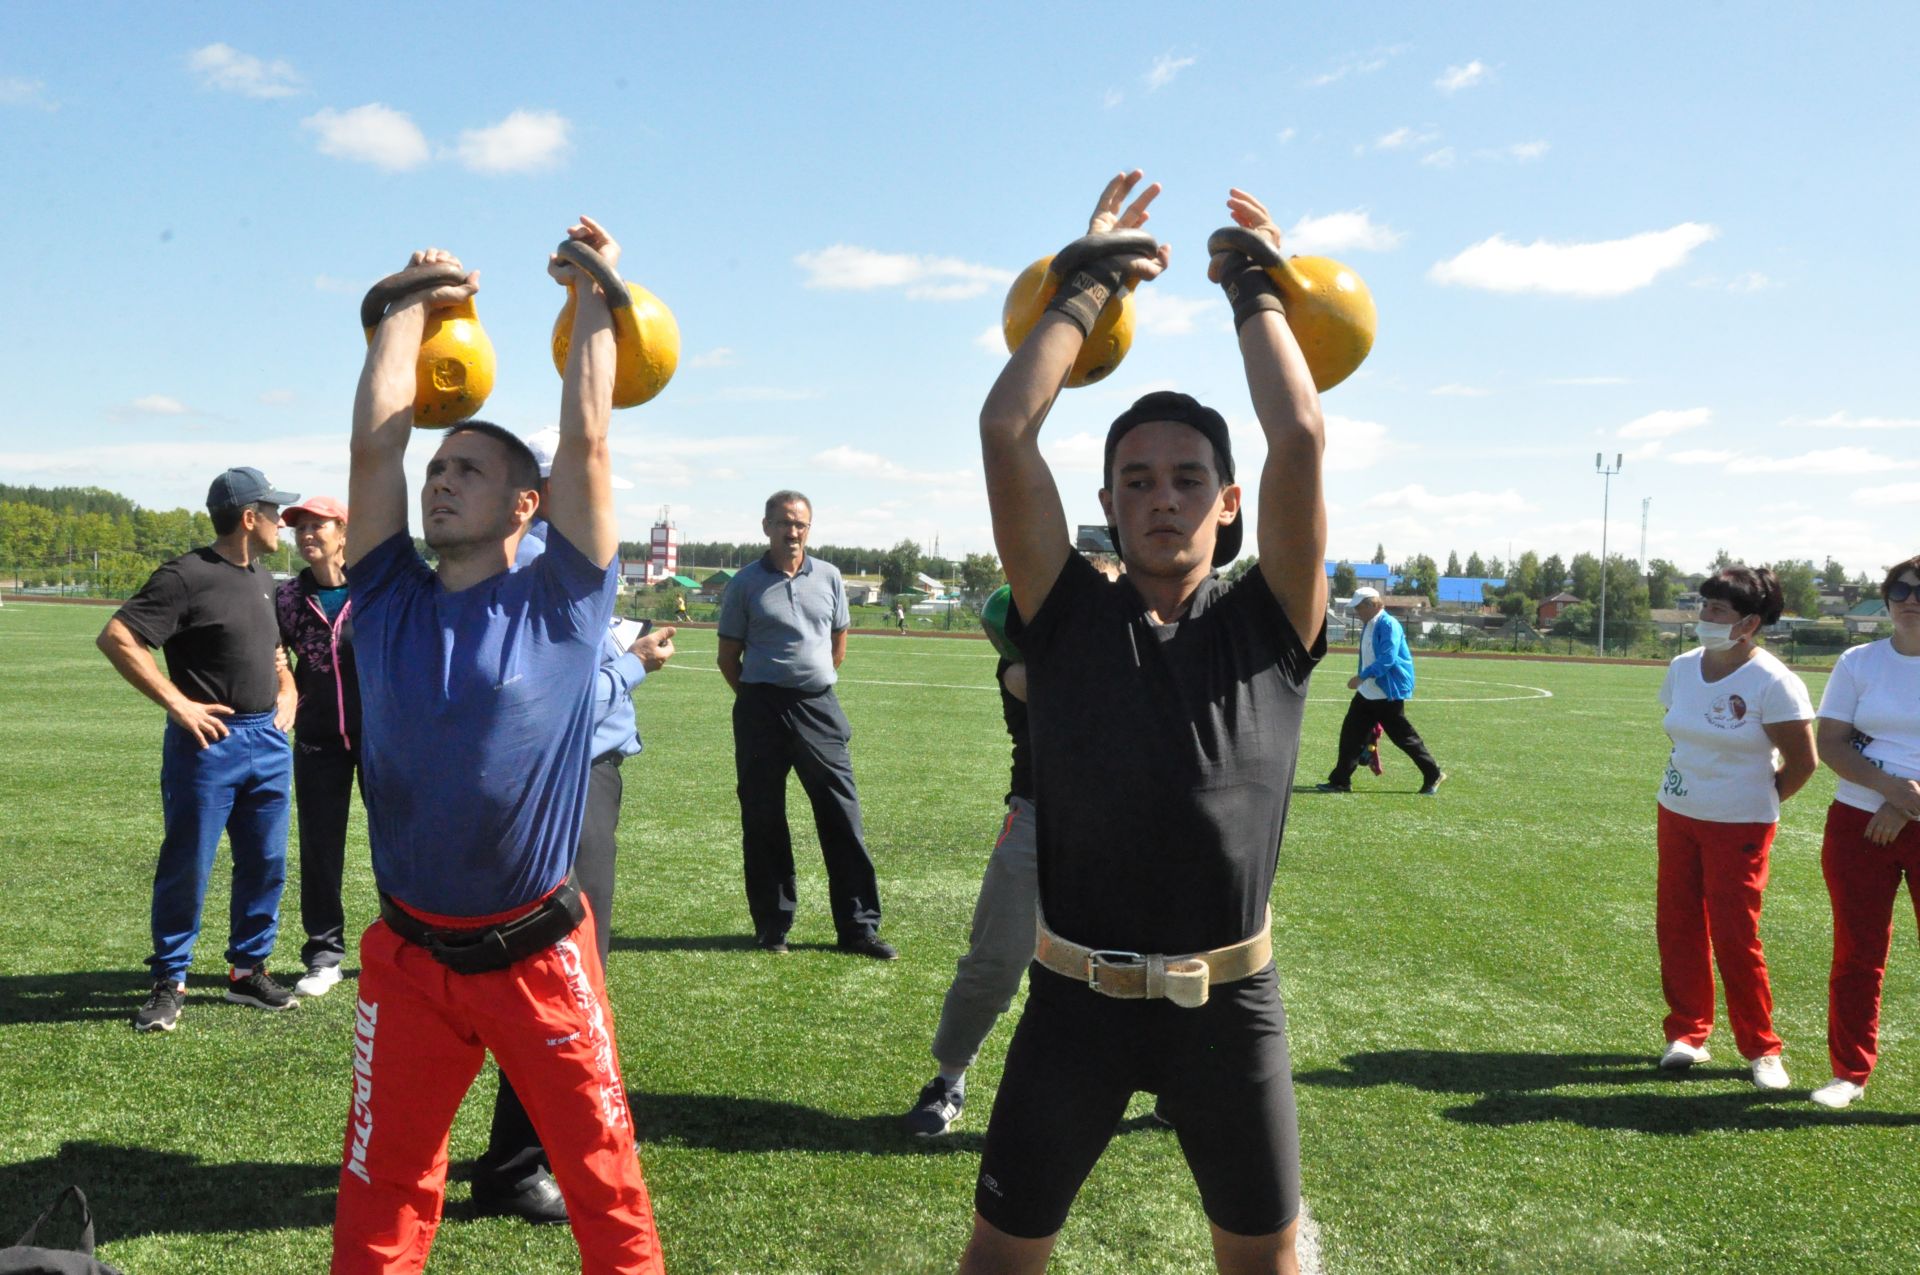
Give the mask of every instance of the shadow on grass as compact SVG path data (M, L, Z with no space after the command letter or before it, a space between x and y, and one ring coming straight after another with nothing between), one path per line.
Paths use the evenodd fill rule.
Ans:
M70 1141L53 1156L0 1166L0 1235L17 1236L59 1190L72 1183L85 1190L100 1243L151 1235L262 1231L331 1226L339 1171L338 1164L212 1163L188 1154L84 1141Z
M1835 1113L1806 1103L1804 1089L1767 1094L1748 1086L1747 1068L1697 1066L1686 1072L1660 1071L1649 1055L1610 1053L1515 1053L1403 1050L1348 1055L1340 1068L1296 1073L1295 1084L1338 1089L1399 1085L1444 1094L1479 1095L1471 1104L1447 1108L1442 1114L1461 1123L1494 1126L1560 1122L1596 1129L1679 1135L1717 1130L1820 1128L1842 1125L1901 1127L1920 1126L1920 1115L1855 1109ZM1738 1081L1742 1087L1732 1092L1689 1093L1700 1081ZM1632 1086L1624 1092L1565 1094L1549 1092L1565 1087Z
M759 1153L793 1151L888 1155L933 1155L980 1151L985 1142L982 1132L955 1133L936 1138L914 1137L902 1128L899 1115L844 1116L792 1103L753 1098L703 1094L661 1094L632 1091L628 1095L637 1131L644 1144L669 1143L730 1153Z
M57 974L0 976L0 1026L32 1023L90 1022L131 1019L152 986L143 969L106 971L77 971Z
M746 952L755 950L754 936L747 934L689 935L623 935L615 933L610 940L609 952L650 952L737 951Z

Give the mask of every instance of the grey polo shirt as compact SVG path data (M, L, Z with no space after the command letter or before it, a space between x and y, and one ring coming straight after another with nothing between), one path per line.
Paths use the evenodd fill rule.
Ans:
M721 602L718 636L746 644L741 681L814 692L832 686L836 679L831 650L831 634L850 627L850 616L841 575L837 567L808 555L792 578L769 566L764 557L741 569L729 584Z

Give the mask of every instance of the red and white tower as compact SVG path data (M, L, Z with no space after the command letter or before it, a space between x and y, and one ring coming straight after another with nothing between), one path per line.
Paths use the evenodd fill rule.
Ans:
M648 584L656 583L678 573L678 540L677 529L670 518L670 507L663 506L651 533L650 550L646 573Z

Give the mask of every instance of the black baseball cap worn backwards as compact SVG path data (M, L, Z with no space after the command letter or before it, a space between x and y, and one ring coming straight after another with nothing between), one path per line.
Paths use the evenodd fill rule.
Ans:
M1111 424L1105 443L1103 477L1108 489L1112 489L1113 467L1118 441L1138 425L1162 421L1184 424L1200 433L1212 444L1221 472L1219 476L1222 486L1233 483L1235 471L1228 426L1221 414L1188 395L1172 391L1156 391L1140 398ZM1219 530L1212 561L1213 567L1223 566L1237 558L1243 545L1243 513L1237 510L1234 519ZM1117 550L1120 546L1118 529L1110 526L1109 531Z
M257 503L267 503L284 507L294 504L298 499L297 494L276 490L260 470L250 467L237 467L228 470L214 479L208 491L207 508L211 511L243 507Z

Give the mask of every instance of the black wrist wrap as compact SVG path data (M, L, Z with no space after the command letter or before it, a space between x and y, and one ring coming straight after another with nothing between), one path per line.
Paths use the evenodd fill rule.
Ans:
M1121 289L1131 259L1155 254L1159 247L1151 235L1141 230L1084 235L1057 254L1049 269L1061 280L1046 309L1061 312L1085 334L1089 336L1105 305Z
M1266 270L1244 257L1238 257L1223 265L1222 286L1231 304L1236 332L1257 314L1269 311L1285 316L1285 308L1276 286Z

